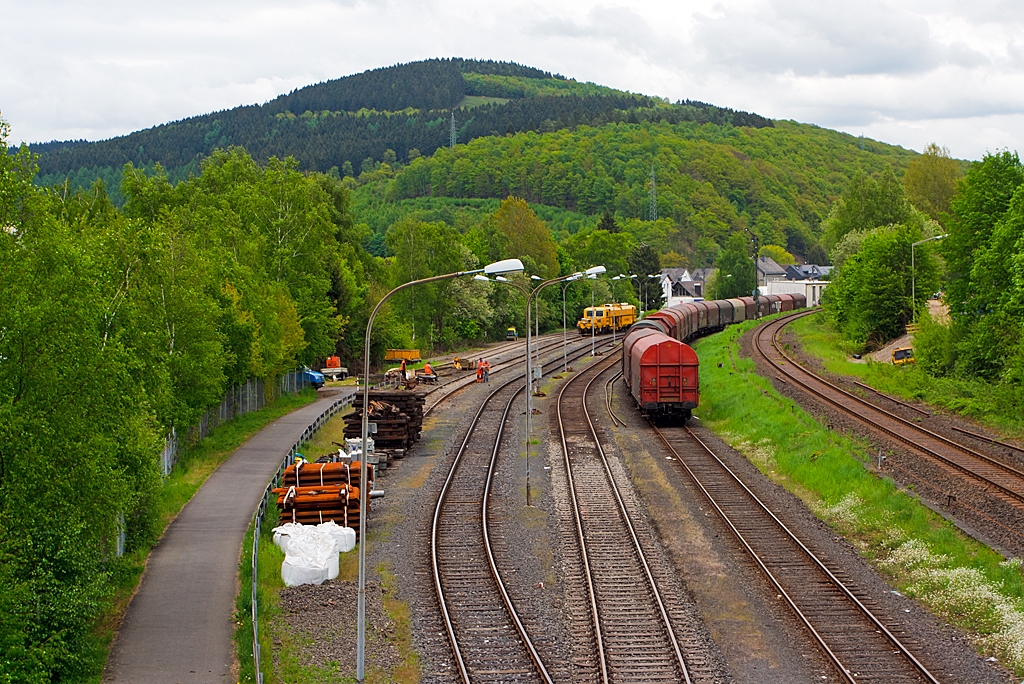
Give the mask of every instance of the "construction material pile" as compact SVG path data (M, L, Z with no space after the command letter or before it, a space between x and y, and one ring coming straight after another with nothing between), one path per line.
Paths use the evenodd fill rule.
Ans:
M305 525L293 523L288 523L273 529L273 541L285 554L285 559L282 564L282 578L286 586L292 587L304 584L320 584L326 580L336 579L339 573L339 553L349 552L355 547L357 534L353 528L337 526L332 520L318 525Z
M371 390L369 394L369 404L368 421L376 424L376 431L373 435L377 449L392 452L392 455L400 456L418 440L421 432L425 399L424 394L412 391L396 390ZM344 434L346 438L361 437L362 423L363 397L361 392L355 395L353 405L356 410L347 416Z
M313 464L302 462L289 466L285 471L282 486L272 490L278 497L277 504L282 522L309 525L317 525L331 521L344 527L359 528L360 514L359 506L360 472L360 462L317 463ZM372 488L375 467L368 464L368 485ZM366 506L369 512L369 498Z

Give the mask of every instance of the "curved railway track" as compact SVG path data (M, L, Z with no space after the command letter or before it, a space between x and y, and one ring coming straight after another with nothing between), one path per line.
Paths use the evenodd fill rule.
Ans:
M498 570L487 505L505 428L514 401L524 390L523 378L515 377L498 386L485 398L468 428L438 498L431 531L431 558L435 591L461 682L542 682L549 684L553 681L519 614ZM573 348L571 358L575 360L589 354L590 342ZM561 364L554 364L548 374L561 370Z
M937 679L912 653L899 628L886 624L872 612L870 599L858 597L841 571L827 567L754 493L736 473L687 427L662 429L652 425L653 430L723 520L758 567L833 665L841 679L849 684L866 681L939 683Z
M779 339L782 329L791 321L816 312L810 311L787 316L770 322L755 330L754 351L782 376L778 378L808 393L827 406L838 410L886 437L902 443L913 453L925 459L953 480L968 480L984 495L1024 517L1024 471L1014 466L903 418L845 390L803 367L783 349ZM1024 530L964 502L956 501L958 505L981 522L1019 545L1024 545ZM928 489L936 492L950 504L963 492L947 491L919 476L901 469L906 474ZM917 410L921 410L894 399L888 399Z
M698 670L704 670L703 657L690 655L698 649L693 635L682 626L677 597L662 585L663 569L645 550L641 538L650 543L649 537L632 522L636 514L625 501L618 481L609 462L587 405L588 393L600 377L611 370L619 359L614 356L581 372L563 385L557 397L557 418L578 549L583 569L597 659L596 667L600 682L693 682L693 659Z

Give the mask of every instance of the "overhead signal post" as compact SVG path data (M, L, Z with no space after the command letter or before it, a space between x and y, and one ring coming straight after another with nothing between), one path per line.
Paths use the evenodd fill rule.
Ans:
M367 324L364 347L364 355L362 437L362 450L360 460L360 481L359 494L360 516L359 527L357 625L357 655L356 678L360 684L364 681L365 669L365 648L366 622L365 617L366 543L367 499L367 455L369 423L369 405L370 342L373 323L380 309L390 296L402 290L415 285L451 279L463 276L480 274L493 275L523 271L524 267L520 259L506 259L488 265L481 269L462 271L407 282L389 291L377 304L373 310Z

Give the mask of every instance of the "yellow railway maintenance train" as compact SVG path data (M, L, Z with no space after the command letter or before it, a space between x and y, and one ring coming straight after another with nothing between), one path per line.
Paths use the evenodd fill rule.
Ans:
M592 335L591 326L595 325L594 334L610 334L613 330L617 331L629 328L637 321L637 311L636 307L627 303L612 303L591 307L587 307L582 317L576 325L581 335Z

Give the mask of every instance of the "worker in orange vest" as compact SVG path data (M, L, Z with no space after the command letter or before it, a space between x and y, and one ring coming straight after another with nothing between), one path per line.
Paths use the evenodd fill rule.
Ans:
M489 361L482 361L483 365L483 379L485 383L489 383L489 376L490 366Z
M482 360L477 363L476 370L476 382L483 382L483 376L484 368L483 370Z
M403 381L407 378L406 371L406 360L403 358L401 361L400 368Z
M430 361L428 361L424 363L423 370L424 374L429 375L434 375L434 372L429 362Z

